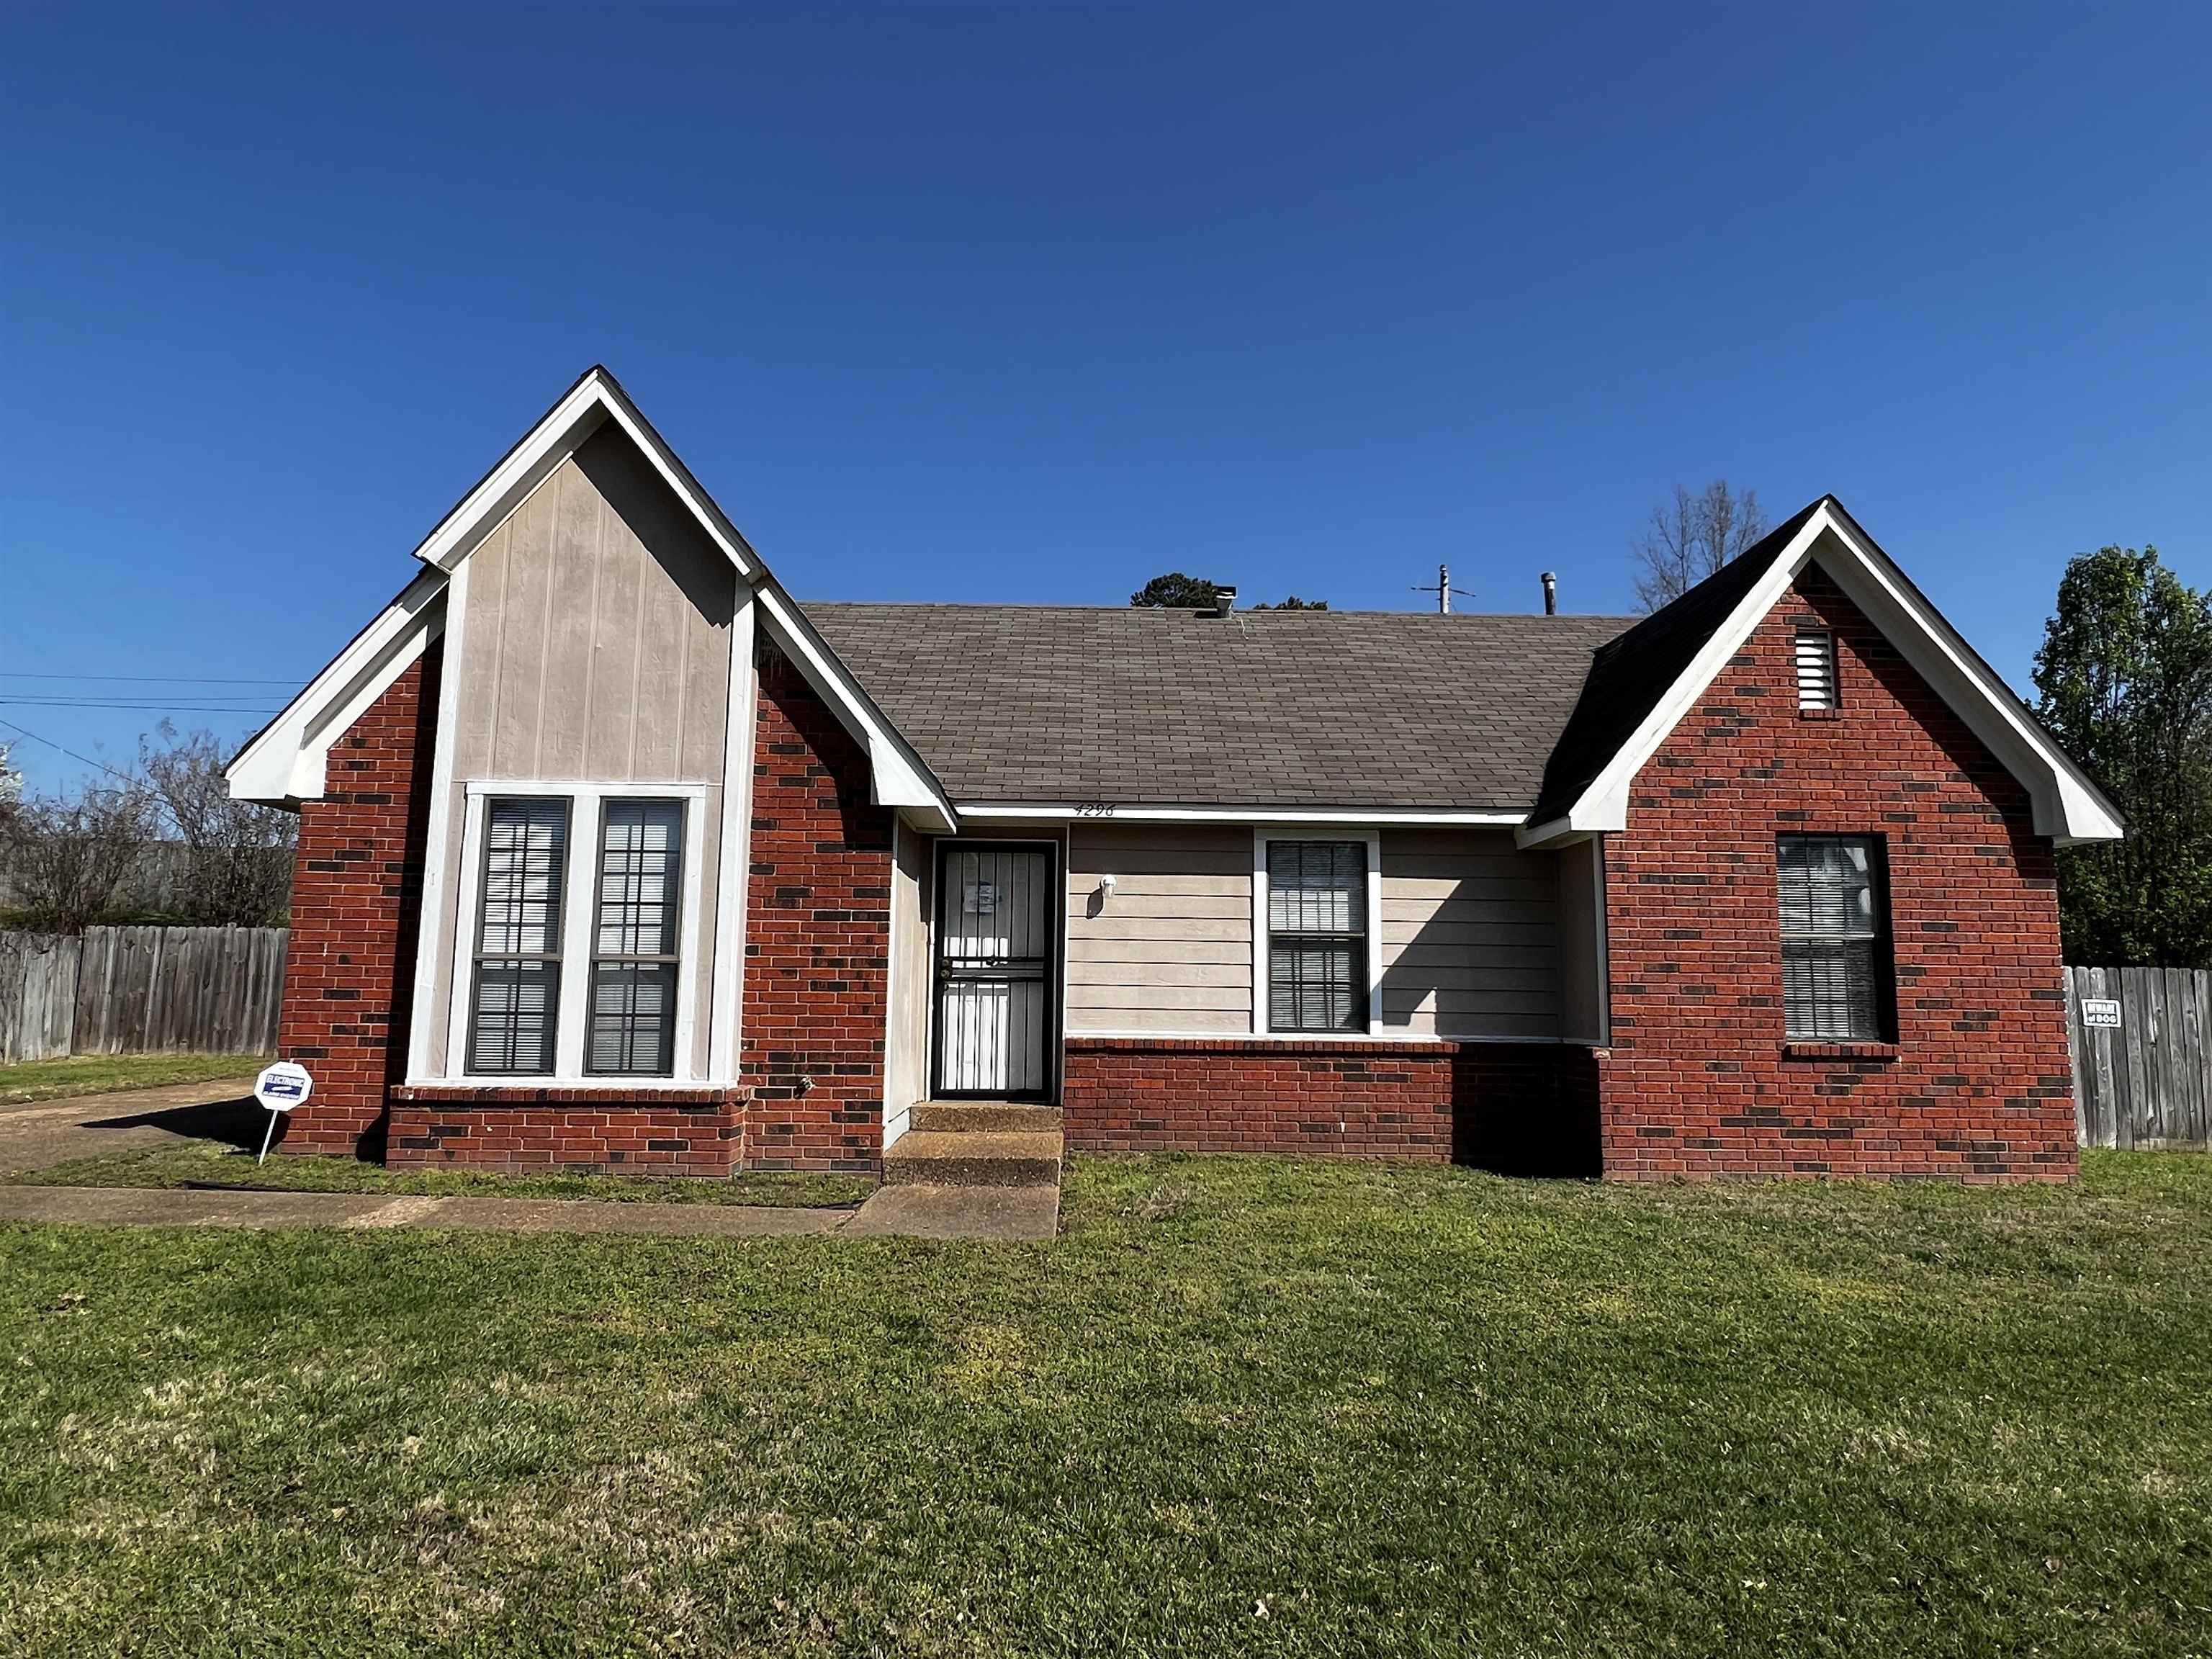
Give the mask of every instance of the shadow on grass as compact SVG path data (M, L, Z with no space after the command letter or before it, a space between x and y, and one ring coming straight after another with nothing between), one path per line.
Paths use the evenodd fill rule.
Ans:
M186 1139L222 1143L238 1152L258 1152L267 1124L268 1113L250 1095L228 1101L171 1108L120 1116L87 1121L82 1127L88 1129L118 1129L149 1127Z

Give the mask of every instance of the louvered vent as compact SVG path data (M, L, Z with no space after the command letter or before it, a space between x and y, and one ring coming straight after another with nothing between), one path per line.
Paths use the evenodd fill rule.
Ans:
M1828 710L1837 707L1836 663L1832 635L1826 631L1800 631L1796 637L1796 658L1799 705L1804 710Z

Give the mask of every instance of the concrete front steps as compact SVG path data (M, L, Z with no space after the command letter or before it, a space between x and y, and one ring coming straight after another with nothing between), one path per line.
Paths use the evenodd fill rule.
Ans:
M908 1131L884 1153L884 1177L886 1186L929 1186L955 1188L1058 1188L1064 1146L1060 1109L1054 1106L996 1101L922 1103L913 1108Z

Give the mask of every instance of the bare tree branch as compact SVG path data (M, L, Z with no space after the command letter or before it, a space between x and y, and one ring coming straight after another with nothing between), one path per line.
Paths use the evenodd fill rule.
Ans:
M1660 609L1755 544L1768 529L1754 489L1735 495L1725 480L1715 480L1696 495L1676 484L1671 502L1653 509L1649 526L1630 546L1638 568L1633 582L1639 604L1647 611Z
M185 850L172 904L186 921L198 925L281 925L288 914L297 820L290 812L233 799L224 773L224 754L212 733L202 730L181 736L165 720L151 738L141 739L140 766L153 797Z

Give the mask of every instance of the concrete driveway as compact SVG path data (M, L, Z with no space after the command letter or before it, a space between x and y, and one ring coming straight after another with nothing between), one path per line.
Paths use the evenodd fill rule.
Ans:
M228 1140L233 1144L256 1146L267 1115L252 1098L249 1078L174 1085L110 1094L0 1106L0 1179L107 1152L170 1143L182 1139Z

